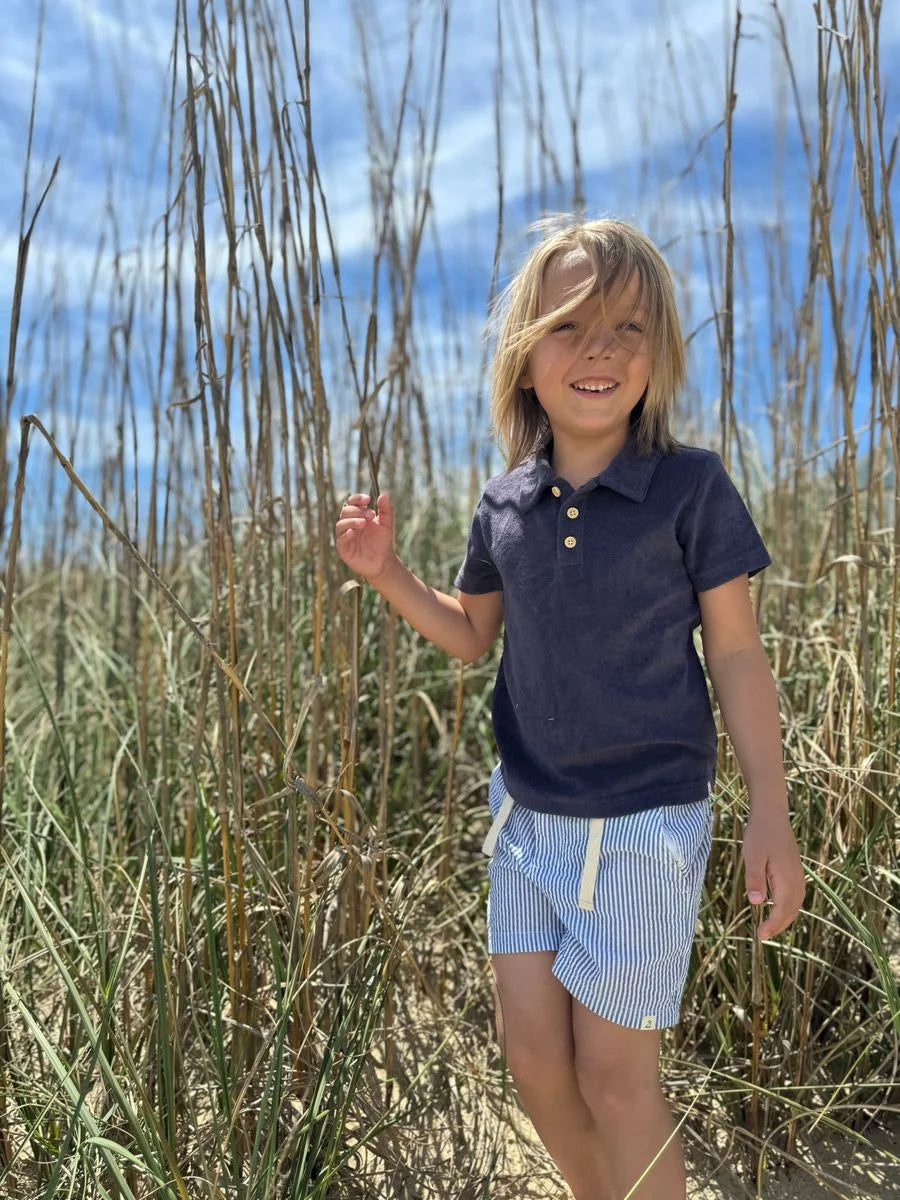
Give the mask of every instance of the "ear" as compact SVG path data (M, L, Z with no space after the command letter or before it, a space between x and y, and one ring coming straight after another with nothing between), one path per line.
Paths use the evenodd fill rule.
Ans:
M518 386L523 389L527 389L533 387L530 374L528 371L526 366L521 373L518 382Z

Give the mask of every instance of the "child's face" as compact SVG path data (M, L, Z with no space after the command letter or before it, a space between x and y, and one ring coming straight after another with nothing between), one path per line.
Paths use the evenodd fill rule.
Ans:
M630 307L637 297L637 276L629 284L621 300L607 312L607 324L595 325L600 309L599 298L593 294L532 347L520 385L533 388L557 439L561 433L576 438L601 438L605 442L614 435L627 435L630 413L647 388L650 371L647 340L644 335L641 308L629 317ZM562 304L593 275L593 266L583 251L576 251L551 262L544 273L541 298L541 316Z

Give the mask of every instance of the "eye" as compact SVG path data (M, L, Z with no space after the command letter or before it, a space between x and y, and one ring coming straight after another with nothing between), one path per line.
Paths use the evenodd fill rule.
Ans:
M634 321L621 324L616 328L639 333L643 332L642 327Z
M573 321L566 321L556 325L551 332L563 332L571 330L576 327L576 323Z

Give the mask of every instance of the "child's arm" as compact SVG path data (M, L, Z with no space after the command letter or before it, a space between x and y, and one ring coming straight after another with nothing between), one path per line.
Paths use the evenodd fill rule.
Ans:
M445 651L467 663L473 662L483 655L496 636L502 616L502 591L483 595L460 595L459 599L432 588L414 574L394 554L381 574L368 580L418 632Z
M424 637L453 656L469 663L482 656L497 635L502 617L502 592L463 597L465 602L432 588L412 573L399 559L393 549L393 506L388 494L382 492L377 501L377 515L368 506L368 494L354 494L349 497L336 526L336 543L339 555L348 566L362 575Z
M802 906L805 883L800 857L789 818L787 791L783 766L781 726L777 692L771 667L759 636L749 594L747 574L698 595L701 609L701 631L707 670L750 797L750 813L742 846L748 898L753 903L763 903L770 889L773 908L757 931L761 940L779 933L793 921Z

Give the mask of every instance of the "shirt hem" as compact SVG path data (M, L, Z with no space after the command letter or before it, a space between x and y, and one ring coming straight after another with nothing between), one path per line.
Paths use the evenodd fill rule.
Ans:
M587 818L619 816L661 807L676 805L709 799L712 785L708 775L678 787L669 787L626 793L611 797L589 799L584 797L573 803L557 802L547 802L546 796L520 792L512 797L515 803L536 812L552 815Z
M743 555L735 557L713 569L707 570L693 582L695 592L710 590L721 585L742 574L754 575L772 565L772 558L767 554L763 556L755 556Z
M453 582L452 586L458 590L468 594L476 595L487 594L491 592L502 591L502 584L486 583L483 581L467 581L458 577Z

